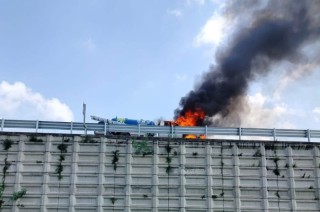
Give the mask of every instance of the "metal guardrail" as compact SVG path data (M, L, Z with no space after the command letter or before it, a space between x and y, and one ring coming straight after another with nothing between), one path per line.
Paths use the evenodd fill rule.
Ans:
M315 130L277 129L255 128L238 128L206 127L191 127L169 126L156 126L134 125L113 125L94 123L85 123L85 125L80 122L62 122L46 121L24 120L20 120L0 119L1 123L0 131L11 131L8 129L14 129L15 132L18 129L25 129L34 130L34 132L38 132L38 130L42 130L42 132L47 132L54 133L53 130L68 131L72 134L76 131L84 131L82 132L90 131L94 132L96 131L103 132L105 135L109 132L127 132L132 134L141 135L149 133L165 135L172 137L176 137L177 135L190 134L205 135L206 137L215 136L238 136L240 141L243 136L256 137L267 137L271 138L275 141L279 138L306 138L309 143L312 138L320 138L320 130Z

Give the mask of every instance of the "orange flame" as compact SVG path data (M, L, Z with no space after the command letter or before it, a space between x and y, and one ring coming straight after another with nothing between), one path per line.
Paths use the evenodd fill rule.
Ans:
M187 134L182 136L184 137L183 138L191 139L195 139L198 137L196 135L192 134Z
M195 111L189 110L182 116L179 116L176 121L176 123L180 126L196 126L198 121L201 120L203 120L205 116L205 114L203 110L199 108L198 107Z
M203 121L205 117L205 113L201 108L197 108L195 111L189 110L183 115L178 117L176 121L176 123L180 126L196 126L199 121ZM198 138L205 139L205 135L201 135L199 136L191 134L188 134L183 136L185 138L194 139Z

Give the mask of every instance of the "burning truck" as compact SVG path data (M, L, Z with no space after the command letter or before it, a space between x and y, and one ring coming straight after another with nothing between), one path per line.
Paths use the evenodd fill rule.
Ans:
M154 126L158 125L159 126L198 126L202 124L204 120L205 116L205 114L199 107L195 112L191 111L186 112L183 116L179 116L176 120L172 121L166 120L160 120L157 124L153 121L147 120L140 119L142 120L131 119L125 118L120 118L116 117L112 119L107 119L96 116L91 116L91 118L101 124L114 125L135 125ZM198 138L205 138L205 136L203 135L184 134L182 137L185 138L193 139ZM123 135L130 136L130 132L109 132L113 135ZM146 135L150 137L156 136L154 135L156 134L150 133ZM103 134L103 132L94 132L97 134Z
M189 110L182 115L178 116L174 121L160 121L159 124L161 126L178 126L187 127L202 126L204 125L205 115L204 111L200 108L197 108L195 111ZM182 137L185 138L194 139L199 138L204 139L205 137L205 135L185 134L183 134Z
M92 115L91 118L93 120L98 121L99 124L116 125L141 125L150 126L154 126L156 125L155 122L149 120L145 120L141 119L141 120L132 119L124 118L120 118L116 117L111 119L107 119ZM113 135L125 135L130 136L130 133L128 132L109 132ZM150 133L146 135L149 136L154 136L154 134ZM103 132L94 132L97 134L103 134Z

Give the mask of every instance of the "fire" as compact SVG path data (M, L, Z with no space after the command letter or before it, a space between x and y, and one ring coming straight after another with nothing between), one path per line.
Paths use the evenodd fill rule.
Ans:
M180 126L195 126L204 120L205 116L205 113L201 108L197 108L195 111L189 110L183 115L178 117L176 121L176 123ZM195 139L199 137L197 135L189 134L183 136L184 138ZM200 135L199 138L204 139L205 139L205 137L204 135Z
M196 126L198 122L203 120L205 118L205 114L203 110L199 108L198 108L194 111L190 110L186 112L183 116L179 116L176 121L176 123L180 126Z

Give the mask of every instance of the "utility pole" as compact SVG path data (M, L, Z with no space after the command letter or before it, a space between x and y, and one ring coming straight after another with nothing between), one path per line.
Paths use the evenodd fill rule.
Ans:
M86 137L87 136L87 132L86 119L86 105L84 101L83 104L83 124L85 132Z

